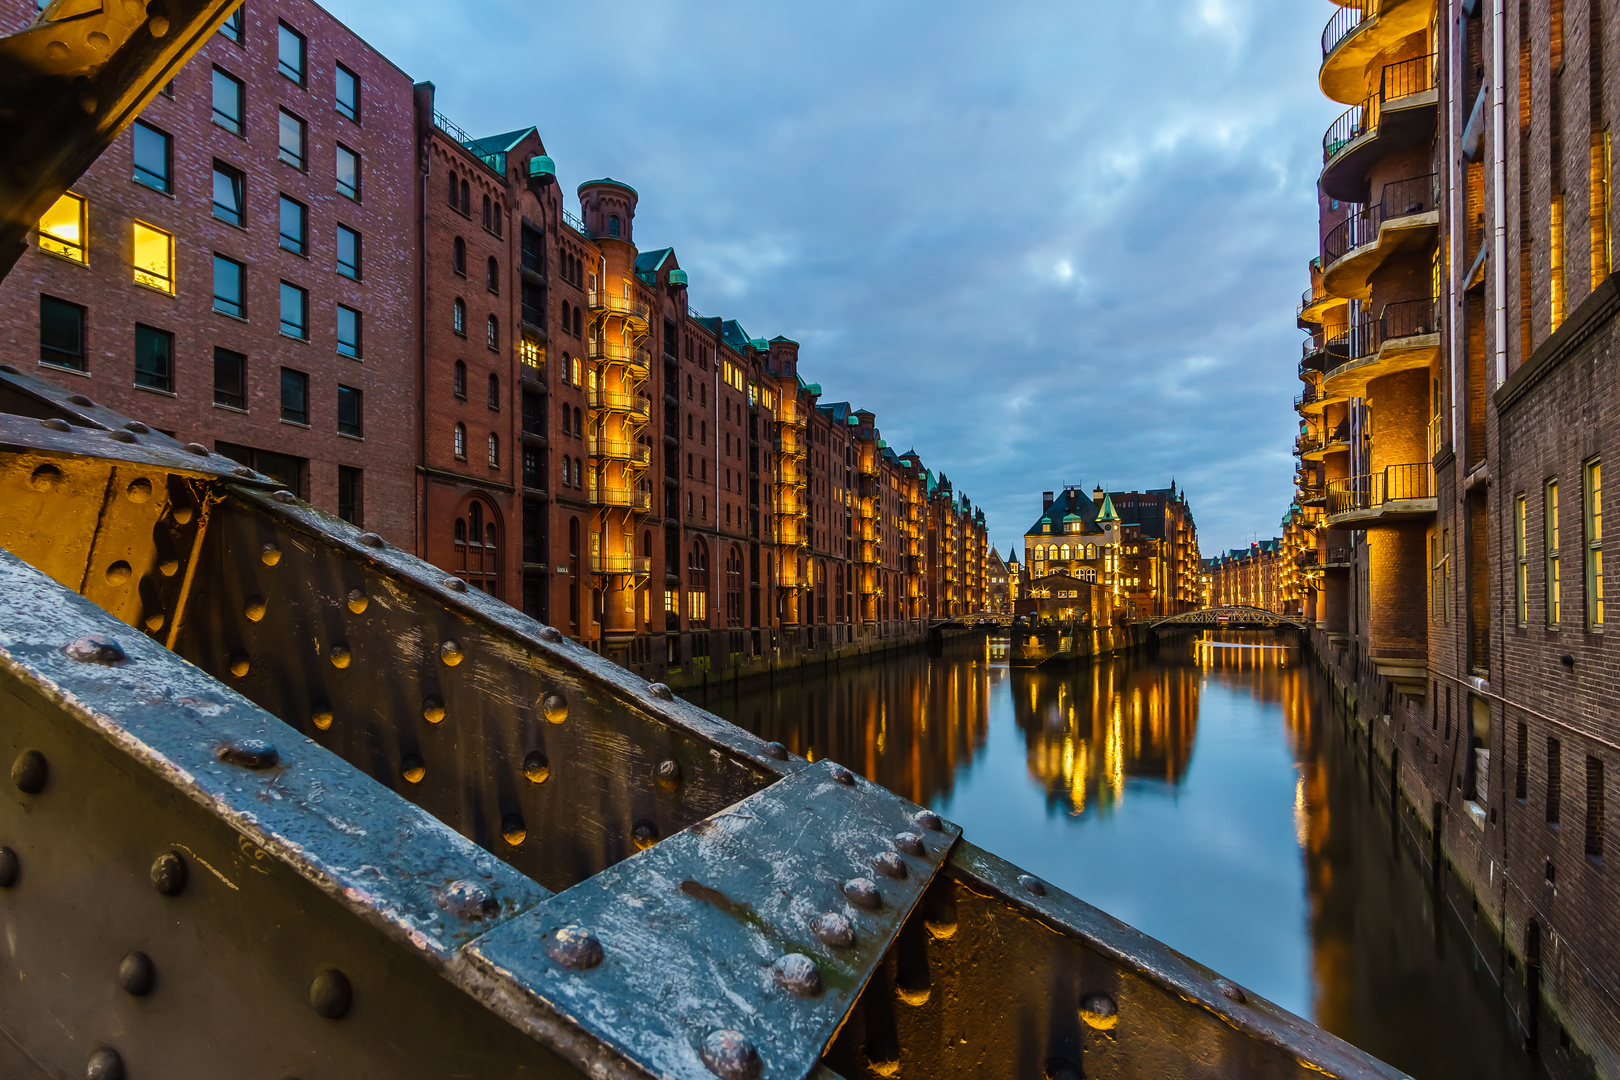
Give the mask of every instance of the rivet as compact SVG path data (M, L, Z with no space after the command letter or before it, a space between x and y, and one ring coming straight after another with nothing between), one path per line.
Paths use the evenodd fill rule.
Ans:
M1079 1010L1082 1020L1090 1027L1100 1030L1112 1029L1118 1023L1118 1010L1114 999L1107 994L1098 992L1085 995L1081 1000Z
M563 635L560 630L549 626L543 626L539 632L540 639L549 643L560 643L563 639Z
M354 588L349 591L347 599L347 605L352 614L363 614L368 607L369 599L363 590L359 588Z
M144 996L152 991L155 981L155 968L149 956L140 950L131 950L121 961L118 970L118 983L123 990L134 996Z
M330 647L329 654L330 663L336 668L343 669L349 666L352 658L346 643L336 643Z
M322 731L330 729L334 721L334 713L330 706L323 701L315 704L311 714L311 721L314 727Z
M17 375L21 374L20 370L10 364L0 364L0 372L13 375Z
M20 870L19 860L14 850L8 847L0 847L0 888L10 888L16 883Z
M385 542L378 534L371 532L366 532L361 534L357 537L357 541L361 544L370 547L380 549L386 546Z
M764 751L767 756L777 760L787 760L789 756L787 748L780 742L772 741L765 744Z
M151 495L152 487L150 481L144 478L138 478L131 481L126 490L126 494L131 503L142 504L148 501Z
M482 887L474 882L463 879L451 882L438 896L438 904L447 911L467 920L477 920L494 915L500 911L500 903Z
M222 744L216 750L217 757L225 763L256 770L269 768L279 764L279 754L274 745L265 740L256 738L238 738Z
M231 654L228 663L228 669L233 676L242 677L246 675L250 669L250 659L244 651L238 650Z
M652 696L661 700L668 701L673 700L674 695L670 687L662 683L650 683L647 688L647 692Z
M447 712L441 699L435 696L428 696L423 703L423 716L429 723L436 724L441 723L444 719Z
M132 572L129 562L120 560L110 565L105 572L107 583L117 586L127 583L131 576Z
M265 543L261 549L261 559L264 564L268 566L276 566L281 559L282 555L281 549L275 543Z
M594 933L578 924L560 927L546 946L547 953L555 962L565 967L577 970L589 970L601 964L604 955L602 945Z
M30 478L30 484L36 491L47 492L55 491L63 479L63 474L61 469L54 465L48 464L42 464L34 469Z
M69 403L85 407L94 407L95 403L85 395L79 394L73 394L67 398Z
M658 833L655 825L651 821L644 820L636 822L632 830L632 840L636 850L642 851L654 845L658 839Z
M184 449L191 454L202 457L207 457L210 453L209 449L204 445L196 442L186 443Z
M913 816L913 821L922 828L937 832L943 830L943 821L937 813L929 810L922 810Z
M679 763L672 759L667 759L659 763L655 771L655 776L658 787L666 791L673 792L679 788L682 777L682 771Z
M103 1047L96 1050L89 1058L85 1073L87 1080L124 1080L125 1072L122 1060L118 1053L110 1048Z
M542 712L547 721L554 724L560 724L566 721L568 714L568 704L566 698L563 694L555 692L547 695L542 702Z
M63 651L71 659L84 663L118 664L127 659L126 654L118 644L99 635L87 635L68 644Z
M250 622L257 622L263 619L266 612L266 601L261 595L253 594L247 598L244 608L244 615Z
M834 765L831 770L832 779L841 784L848 786L852 786L856 783L853 773L848 769L840 765Z
M114 441L127 444L133 444L138 442L137 436L130 432L123 430L113 430L108 433L108 437Z
M701 1057L707 1067L723 1080L757 1080L761 1071L761 1062L756 1048L739 1032L729 1029L713 1031L705 1040L701 1049Z
M523 818L517 814L508 814L503 817L501 824L501 833L505 842L514 847L520 846L526 839L526 827Z
M188 876L188 868L186 862L177 852L169 851L161 854L155 859L150 869L150 879L155 889L160 893L167 896L177 896L184 890Z
M190 523L194 514L193 508L186 506L176 506L171 509L170 516L175 523L183 526Z
M443 587L449 590L457 592L466 592L467 588L467 583L463 580L457 577L447 577L442 582Z
M882 852L872 859L872 865L884 876L898 880L907 878L907 867L903 860L893 852Z
M775 981L784 988L797 995L807 997L819 994L822 988L818 967L811 958L800 953L789 953L779 958L772 964L772 974Z
M1030 893L1037 896L1044 896L1048 892L1044 883L1033 875L1019 875L1019 884Z
M170 558L160 562L158 568L160 573L166 577L172 577L178 572L179 566L178 560Z
M278 502L285 504L291 504L296 503L297 497L290 491L283 489L272 493L271 497Z
M161 629L165 623L167 617L161 612L155 612L145 617L144 624L148 631L156 631Z
M252 469L246 466L238 466L230 470L231 474L243 478L255 478L258 474Z
M137 420L133 420L125 423L124 428L129 431L139 434L147 434L151 431L146 424ZM92 39L99 35L91 34Z
M847 947L854 945L855 937L853 926L846 917L836 912L828 912L817 916L811 920L810 927L814 935L825 944L832 946Z
M12 765L11 776L14 785L23 793L31 795L39 794L44 788L48 779L48 765L43 753L33 749L28 749L19 754Z
M527 780L536 785L546 783L551 773L547 757L539 751L532 751L524 758L523 771Z
M1214 980L1214 985L1220 994L1233 1002L1241 1004L1247 1003L1247 995L1240 986L1223 977L1219 977Z
M922 837L915 833L903 832L895 835L893 842L895 847L901 852L915 856L924 856L926 851Z
M856 906L868 910L875 910L880 906L881 898L876 884L870 879L863 877L857 877L846 882L843 886L844 895Z
M53 418L40 421L42 427L59 432L67 432L72 430L72 425L66 421L58 418Z
M425 766L422 758L415 754L407 754L401 759L401 774L405 780L413 784L418 783L422 780L425 774Z
M458 641L454 639L447 639L440 645L441 660L448 666L455 666L460 664L464 658L464 650Z
M153 38L161 39L168 33L170 26L168 18L161 15L153 15L148 19L147 26Z
M312 1008L320 1015L329 1019L339 1019L348 1012L352 1004L352 990L350 982L344 973L334 968L327 968L316 975L310 986L309 998Z

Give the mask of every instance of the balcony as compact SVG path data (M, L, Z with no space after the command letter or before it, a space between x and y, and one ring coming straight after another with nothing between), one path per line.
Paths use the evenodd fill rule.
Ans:
M878 516L878 510L875 499L867 498L861 498L858 513L859 518L864 519L876 519Z
M803 443L796 433L789 429L788 433L774 439L772 443L773 450L782 457L792 459L802 459L806 457L806 451Z
M1343 360L1328 372L1322 382L1323 392L1353 397L1367 397L1367 386L1372 380L1401 371L1427 367L1438 354L1440 342L1439 302L1434 298L1388 303L1379 317L1365 321L1328 343L1328 351Z
M1351 565L1353 550L1349 547L1328 547L1321 565L1325 569L1347 569Z
M1327 405L1346 400L1341 396L1329 395L1323 391L1319 385L1311 384L1306 386L1305 391L1294 399L1294 410L1303 415L1308 416L1321 413Z
M1434 58L1432 54L1384 66L1378 91L1353 105L1330 126L1323 138L1323 168L1320 179L1321 190L1331 197L1350 202L1366 202L1368 172L1372 166L1395 151L1429 141L1433 134L1439 96L1434 81Z
M645 444L636 441L603 439L592 435L588 441L588 451L591 458L623 462L645 467L650 460L650 448Z
M642 556L601 554L597 553L592 555L591 568L595 574L620 574L643 575L650 572L650 558Z
M1348 451L1349 447L1349 428L1348 421L1344 421L1331 431L1312 437L1301 436L1301 444L1297 452L1303 461L1321 461L1331 454Z
M1366 94L1366 72L1382 54L1396 48L1410 35L1426 29L1434 13L1435 0L1340 0L1342 6L1328 21L1321 38L1323 59L1319 74L1319 86L1329 99L1352 105Z
M1300 484L1298 488L1298 500L1302 506L1324 506L1326 495L1325 485L1319 484Z
M1304 291L1296 311L1296 322L1300 329L1320 328L1327 312L1345 303L1345 298L1331 294L1313 287Z
M648 304L632 296L617 295L605 288L588 290L588 305L593 312L601 312L622 318L633 323L639 323L644 330L650 317L650 310Z
M593 475L588 485L588 498L590 502L601 506L626 509L640 513L646 513L650 510L651 495L649 491L602 486Z
M1426 462L1388 466L1381 471L1330 481L1327 486L1327 523L1330 528L1351 526L1367 529L1383 522L1400 521L1436 514L1437 504L1434 489L1432 464Z
M650 414L650 400L646 395L592 388L589 393L590 408L623 414L641 420L646 420Z
M640 377L646 377L652 360L649 350L621 343L610 342L604 339L588 342L587 354L590 359L602 362L622 365L632 369Z
M1323 287L1336 296L1366 300L1369 295L1369 278L1378 268L1397 255L1430 247L1438 234L1437 192L1434 173L1386 184L1382 190L1380 200L1347 217L1323 239Z

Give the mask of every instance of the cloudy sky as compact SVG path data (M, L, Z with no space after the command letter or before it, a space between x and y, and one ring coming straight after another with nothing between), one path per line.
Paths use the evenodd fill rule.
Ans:
M1339 110L1315 90L1320 35L1331 5L1290 0L1029 0L796 4L620 0L611 6L502 0L447 5L427 0L330 0L329 7L416 79L435 82L440 110L476 136L535 124L566 188L608 174L639 189L638 245L675 247L700 312L740 320L753 336L787 335L801 342L801 374L824 387L824 399L872 409L889 444L917 451L987 512L992 538L1005 553L1038 514L1040 492L1067 483L1125 488L1186 486L1205 555L1275 534L1289 499L1299 334L1292 317L1314 249L1314 195L1322 132Z

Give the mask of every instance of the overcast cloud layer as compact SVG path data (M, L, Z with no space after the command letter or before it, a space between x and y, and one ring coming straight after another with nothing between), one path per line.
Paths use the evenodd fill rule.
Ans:
M987 512L992 539L1005 554L1038 513L1040 492L1069 483L1125 488L1186 486L1205 555L1275 534L1291 496L1294 374L1301 348L1292 317L1314 249L1315 189L1322 131L1339 110L1316 91L1319 35L1332 7L1289 0L1135 0L1127 4L1034 2L805 4L640 2L568 5L509 0L448 5L421 0L331 0L331 10L418 80L436 83L440 111L477 136L535 124L566 188L606 174L638 188L637 245L673 245L691 278L691 304L705 314L739 319L753 336L787 335L801 342L801 372L832 400L872 409L890 446L914 449Z

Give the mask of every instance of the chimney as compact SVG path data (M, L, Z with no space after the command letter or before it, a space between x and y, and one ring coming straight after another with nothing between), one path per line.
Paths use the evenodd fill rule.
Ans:
M1099 483L1093 490L1093 498L1095 506L1100 509L1105 497L1105 492Z
M1051 491L1047 491L1042 494L1043 508L1043 514L1050 509L1054 499L1054 493Z

